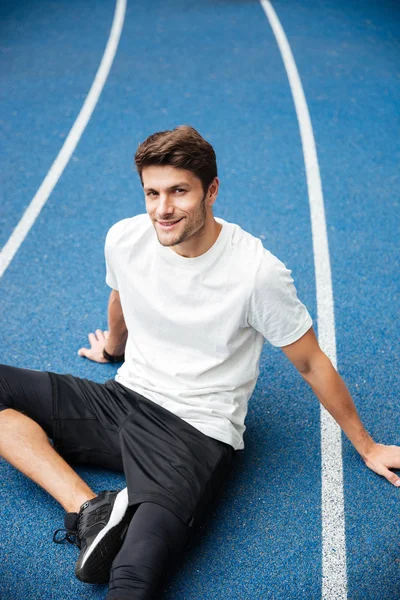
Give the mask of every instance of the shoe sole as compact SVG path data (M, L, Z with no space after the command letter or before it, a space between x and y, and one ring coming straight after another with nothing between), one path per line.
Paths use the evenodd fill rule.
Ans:
M114 503L109 520L105 527L101 530L90 545L86 552L79 556L75 569L75 574L77 578L83 582L88 583L99 584L108 583L111 566L114 559L122 545L124 537L128 528L132 513L128 510L129 504L127 489L126 488L117 495Z

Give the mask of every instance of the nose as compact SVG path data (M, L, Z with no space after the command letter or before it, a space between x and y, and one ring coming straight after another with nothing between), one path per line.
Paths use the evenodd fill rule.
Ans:
M157 211L156 211L159 217L162 218L169 215L173 214L174 210L174 208L171 200L169 195L167 194L160 194L158 201Z

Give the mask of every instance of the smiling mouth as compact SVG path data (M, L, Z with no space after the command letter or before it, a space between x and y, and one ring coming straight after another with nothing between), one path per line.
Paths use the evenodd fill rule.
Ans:
M179 223L182 219L183 218L173 221L157 221L158 224L162 227L166 229L172 228L175 225Z

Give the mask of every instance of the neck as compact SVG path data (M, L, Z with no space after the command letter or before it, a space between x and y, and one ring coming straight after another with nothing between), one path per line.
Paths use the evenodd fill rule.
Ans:
M206 216L207 217L204 225L200 231L196 233L193 237L185 243L171 247L175 252L181 256L187 258L195 258L205 253L213 246L217 239L222 228L222 224L218 223L214 218L212 214ZM188 245L187 242L191 242Z

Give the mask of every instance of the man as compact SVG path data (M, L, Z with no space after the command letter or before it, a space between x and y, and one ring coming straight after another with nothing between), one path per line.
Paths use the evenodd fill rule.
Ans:
M247 404L256 383L264 339L281 348L342 428L369 467L398 487L400 480L389 468L400 468L400 448L376 444L364 429L346 386L316 341L308 311L297 297L289 271L252 236L238 226L212 216L219 185L214 149L193 128L185 126L152 135L140 145L134 159L144 189L147 214L120 221L108 231L105 248L108 284L111 288L108 311L109 330L89 334L90 348L79 349L79 355L99 363L124 361L114 380L101 384L69 376L2 366L0 373L0 450L3 457L49 492L65 508L65 538L81 548L75 571L80 580L95 583L110 582L107 600L150 599L169 556L175 555L185 546L191 526L201 519L224 478L235 450L242 449ZM67 463L86 462L124 471L128 489L96 495ZM54 541L63 541L58 530Z

